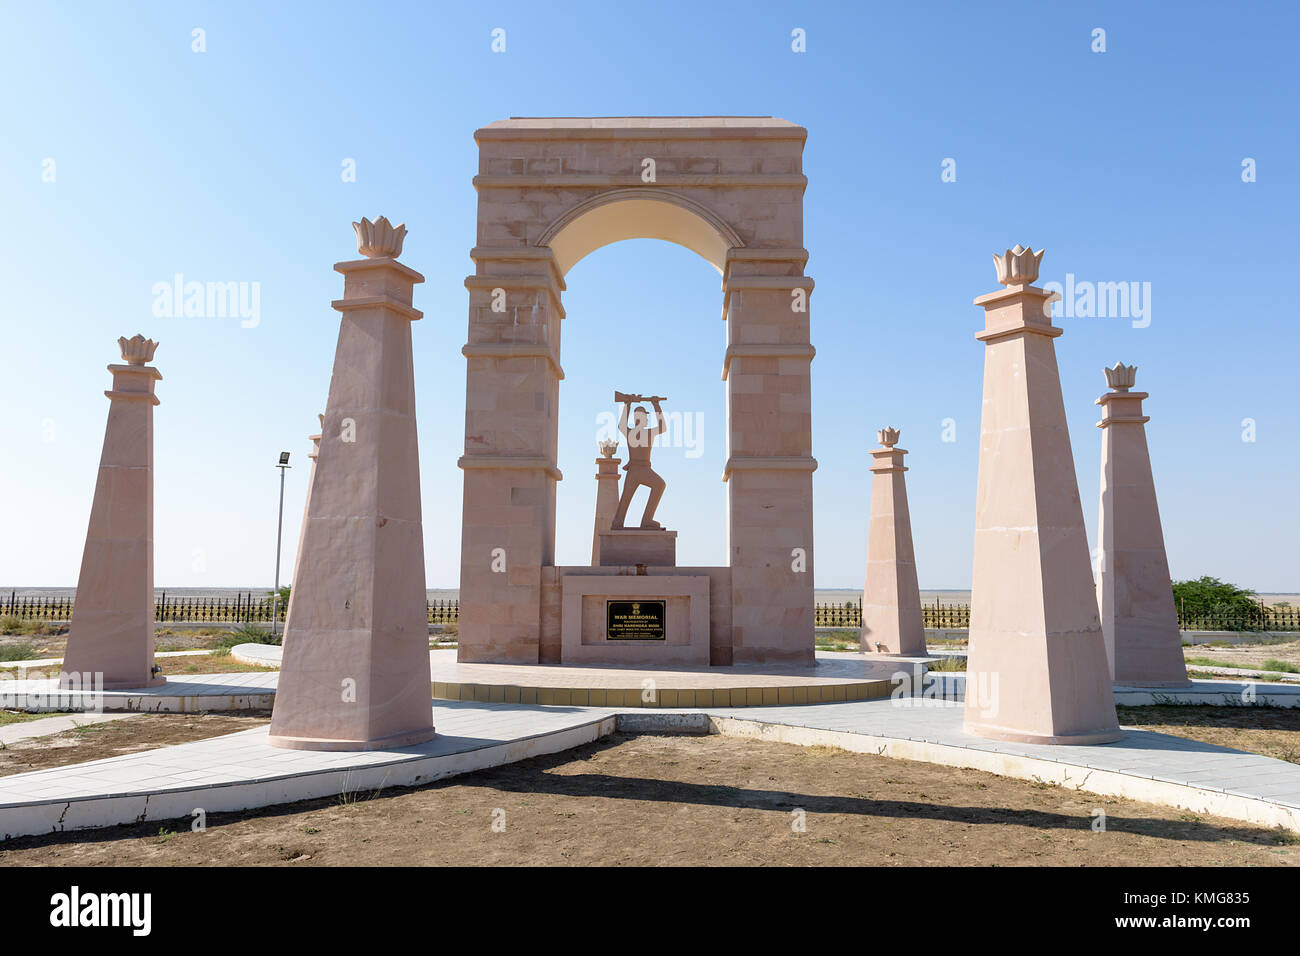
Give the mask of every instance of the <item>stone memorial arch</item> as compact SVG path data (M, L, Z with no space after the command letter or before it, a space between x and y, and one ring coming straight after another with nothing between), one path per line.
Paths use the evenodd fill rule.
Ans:
M474 274L466 279L470 299L465 440L459 643L461 661L526 663L591 661L743 663L813 661L813 542L811 421L809 299L814 283L804 274L802 153L806 129L771 117L698 117L694 118L543 118L502 120L479 129L478 220ZM727 400L727 568L616 566L557 568L554 563L558 424L565 276L576 262L603 245L630 238L665 239L695 251L719 270L727 345L719 363ZM584 632L570 640L595 575L615 575L626 592L686 601L691 592L691 650L617 647L593 651ZM622 386L612 366L610 387Z

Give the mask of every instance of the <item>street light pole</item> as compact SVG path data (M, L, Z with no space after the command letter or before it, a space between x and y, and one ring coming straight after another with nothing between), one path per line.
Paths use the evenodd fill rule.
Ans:
M279 581L282 533L285 473L289 467L288 463L290 454L287 450L281 453L278 466L281 472L279 504L279 512L277 524L277 537L273 601L272 626L271 632L273 637L277 635L279 588Z

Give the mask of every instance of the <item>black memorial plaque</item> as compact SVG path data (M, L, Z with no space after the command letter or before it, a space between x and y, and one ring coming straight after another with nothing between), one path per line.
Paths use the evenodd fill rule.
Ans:
M607 640L666 640L666 600L635 601L621 600L607 600Z

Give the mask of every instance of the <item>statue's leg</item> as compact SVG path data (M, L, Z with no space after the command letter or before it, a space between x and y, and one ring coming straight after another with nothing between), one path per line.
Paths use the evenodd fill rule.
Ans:
M642 528L658 529L662 526L652 519L666 487L666 482L658 474L651 471L643 482L651 489L641 524Z
M611 530L617 530L624 528L626 516L633 496L640 483L632 479L630 475L626 475L623 482L623 489L618 506L611 522Z

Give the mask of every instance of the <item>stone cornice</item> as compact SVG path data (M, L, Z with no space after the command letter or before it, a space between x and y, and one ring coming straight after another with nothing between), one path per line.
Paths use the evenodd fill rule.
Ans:
M517 456L486 454L465 454L458 461L458 465L462 470L479 469L524 470L544 470L549 476L558 481L564 477L554 462L544 456Z
M558 380L563 380L565 376L558 359L550 347L542 344L520 343L469 343L462 347L462 355L468 358L516 359L521 358L542 358L547 360Z
M341 299L332 301L331 307L342 313L377 308L387 309L398 313L412 321L420 320L423 316L423 312L391 296L385 295L376 295Z
M733 471L801 471L814 472L818 466L816 459L811 456L732 456L726 461L722 481L728 481Z
M506 290L517 289L542 289L547 291L560 319L564 319L566 315L561 298L561 288L551 276L536 274L477 274L466 277L464 284L467 289L490 289L501 288Z
M477 175L472 180L475 191L497 189L538 188L556 189L625 188L638 188L651 189L655 187L678 188L763 188L782 187L806 190L808 178L801 174L682 174L660 173L653 184L646 184L636 172L622 175L592 174L561 174Z
M751 357L756 358L798 358L810 361L816 356L816 349L811 345L779 344L738 344L728 346L725 352L722 376L723 382L728 379L732 359Z
M377 257L337 262L333 267L335 271L345 275L349 273L371 269L390 269L399 273L408 279L414 284L423 283L425 280L423 275L391 257Z

